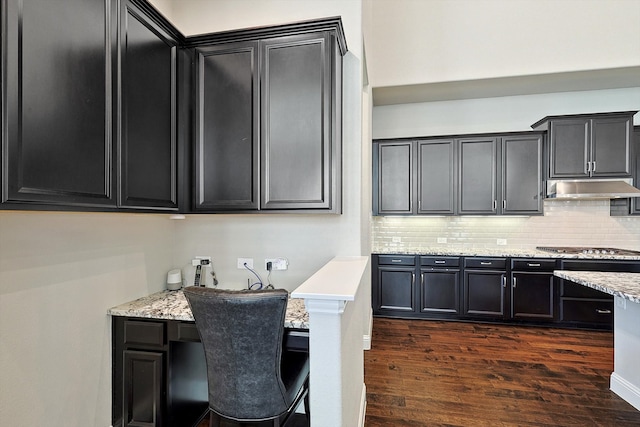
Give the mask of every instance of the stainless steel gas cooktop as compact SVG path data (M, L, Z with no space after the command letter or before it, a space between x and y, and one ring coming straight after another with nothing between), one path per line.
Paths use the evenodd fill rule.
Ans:
M608 255L640 255L640 251L636 251L624 249L614 248L588 247L550 247L540 246L535 249L554 253L563 254L592 254L599 255L597 254Z

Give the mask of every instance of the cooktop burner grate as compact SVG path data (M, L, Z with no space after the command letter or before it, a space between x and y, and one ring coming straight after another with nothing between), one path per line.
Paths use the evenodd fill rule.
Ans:
M629 250L625 249L613 248L589 247L558 247L544 246L540 246L536 248L536 249L548 252L557 253L574 254L617 255L640 255L640 251Z

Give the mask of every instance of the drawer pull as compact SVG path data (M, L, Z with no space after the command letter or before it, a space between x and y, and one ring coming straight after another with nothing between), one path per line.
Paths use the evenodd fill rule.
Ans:
M528 263L527 265L530 267L539 267L542 265L539 263Z
M492 265L492 262L485 262L483 261L479 263L482 265L490 265L488 266Z
M394 263L400 263L403 261L400 259L392 259L391 262Z
M513 277L513 283L512 287L515 289L517 284L517 280L516 277Z
M596 309L596 313L601 314L611 314L612 312L611 310L607 309Z
M444 260L435 260L435 264L444 264L447 262Z

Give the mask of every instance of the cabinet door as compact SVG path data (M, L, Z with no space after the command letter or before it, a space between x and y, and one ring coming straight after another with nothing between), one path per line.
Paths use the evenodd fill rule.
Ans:
M414 175L413 158L413 142L381 142L374 145L373 161L374 191L373 199L374 203L374 213L379 215L392 214L409 214L414 213L413 201Z
M632 118L627 116L622 117L598 118L591 119L591 172L592 176L630 176L631 172L631 159L630 154L631 150Z
M33 202L54 205L79 206L115 206L114 179L112 156L112 76L116 62L111 59L116 34L114 14L115 2L104 0L67 0L63 1L31 0L8 0L3 3L3 69L6 73L3 84L6 107L3 132L4 172L2 202Z
M502 214L531 214L542 213L542 135L534 136L508 136L502 138Z
M332 209L332 163L338 161L332 154L332 102L336 102L332 94L332 40L323 33L274 38L260 42L262 75L261 90L261 209Z
M460 139L459 148L459 192L458 213L463 214L494 214L498 213L497 204L497 181L498 177L497 170L497 138Z
M555 298L554 300L554 277L552 273L514 272L511 276L511 316L515 319L542 320L553 320L555 316L554 313Z
M119 205L125 207L177 210L176 102L177 41L164 31L132 3L127 2L122 9L120 35L120 106L118 116L120 120L119 149L120 157L119 180Z
M638 188L640 187L640 126L634 126L632 151L633 155L633 181L634 185ZM640 201L637 197L631 199L631 214L635 215L640 214Z
M505 305L506 276L504 272L473 270L465 270L464 277L464 303L463 314L468 316L479 317L504 318L506 314L506 309Z
M411 312L415 311L415 268L387 267L378 267L378 273L376 295L374 310L378 314L383 314L386 312Z
M428 141L418 141L417 145L418 165L418 214L455 214L455 149L454 140L430 140Z
M459 296L460 282L459 284L460 270L438 269L424 269L421 271L420 292L420 311L423 313L434 313L459 314L460 299Z
M258 210L259 112L257 58L257 43L247 42L198 48L196 54L197 79L195 84L197 96L196 106L195 171L194 208L199 211Z
M123 411L124 426L129 427L157 427L162 426L162 414L164 409L163 396L163 391L165 387L163 370L164 354L160 353L142 351L124 350L124 359L123 384L125 389Z
M589 176L589 172L587 168L590 153L589 134L589 119L566 119L564 120L555 120L551 122L550 131L550 150L549 157L550 165L549 178L566 178L571 177L580 178Z

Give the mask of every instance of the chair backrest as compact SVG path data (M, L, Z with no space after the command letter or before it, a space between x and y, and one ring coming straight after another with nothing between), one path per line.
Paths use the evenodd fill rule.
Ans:
M285 318L288 295L287 290L233 291L199 287L188 287L183 290L190 305L205 352L208 378L209 403L212 410L226 417L241 420L274 418L287 410L288 405L285 386L282 381L280 369Z

